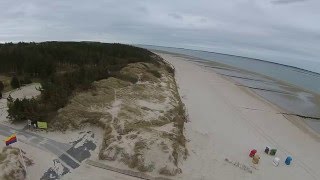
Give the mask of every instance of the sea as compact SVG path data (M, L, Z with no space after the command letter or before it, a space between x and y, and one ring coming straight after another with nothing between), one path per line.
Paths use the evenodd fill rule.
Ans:
M178 56L183 56L187 57L192 61L199 63L206 68L213 69L214 71L222 76L232 79L237 85L250 89L258 95L281 109L285 110L285 113L295 115L299 117L316 132L320 134L320 74L306 70L300 68L253 58L203 51L159 46L143 45L134 45L153 51L160 51L174 54Z

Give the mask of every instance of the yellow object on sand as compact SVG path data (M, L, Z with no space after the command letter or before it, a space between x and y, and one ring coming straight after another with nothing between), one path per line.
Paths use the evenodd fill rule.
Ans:
M260 159L259 155L254 155L253 160L252 158L252 162L255 164L258 164Z
M47 129L47 122L42 122L38 121L37 124L38 128L43 129Z

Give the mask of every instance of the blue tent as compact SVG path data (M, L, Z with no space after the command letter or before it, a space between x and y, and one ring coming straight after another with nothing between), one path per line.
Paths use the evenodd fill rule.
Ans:
M292 160L292 157L290 156L288 156L285 161L286 166L287 165L291 165L290 164Z

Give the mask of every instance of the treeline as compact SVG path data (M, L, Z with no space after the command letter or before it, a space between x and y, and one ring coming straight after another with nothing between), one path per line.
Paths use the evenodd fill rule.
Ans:
M0 83L0 100L2 97L2 92L4 88L4 84L1 80Z
M22 43L14 44L10 43L4 44L0 44L0 73L16 75L20 77L28 77L40 79L41 85L41 98L36 100L35 99L27 100L18 100L9 99L9 118L14 121L19 121L28 119L35 120L45 120L49 114L65 106L73 92L76 90L82 90L90 88L93 81L115 76L129 81L134 83L136 80L129 77L119 75L119 71L129 63L142 62L149 62L158 64L158 61L152 57L153 53L144 49L122 44L111 44L91 42L45 42L43 43Z
M94 65L110 66L117 65L123 65L134 62L145 61L149 61L151 60L150 56L152 53L144 49L122 44L112 44L93 42L54 42L32 43L25 43L21 42L16 44L10 43L0 44L0 73L17 73L17 75L22 75L27 74L32 77L46 78L55 73L60 65L70 64L79 66L91 64Z

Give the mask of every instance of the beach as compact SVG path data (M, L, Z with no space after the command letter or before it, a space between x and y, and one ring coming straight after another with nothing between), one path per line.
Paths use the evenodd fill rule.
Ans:
M170 176L158 175L157 172L147 174L171 179L192 180L230 179L249 180L289 179L298 180L303 179L308 180L320 179L320 172L316 170L320 165L320 157L318 153L320 146L319 134L315 132L300 118L282 114L286 111L265 100L252 89L242 86L228 76L224 76L217 68L210 68L196 59L178 55L155 52L175 68L175 77L182 102L185 104L188 116L188 121L184 126L183 134L186 138L186 146L188 153L187 159L179 159L178 166L181 170L181 174ZM125 170L130 169L115 162L98 161L98 157L103 137L103 131L98 128L88 127L78 131L56 132L46 132L42 131L32 132L25 128L26 123L18 124L11 124L7 118L7 102L4 97L1 101L0 121L1 136L3 140L12 133L16 133L19 141L12 146L21 148L27 158L33 159L34 165L27 167L28 178L37 179L52 176L63 177L63 179L137 179L137 178L92 166L86 163L85 159L96 161ZM13 98L29 98L38 96L40 92L35 88L40 86L35 83L10 92ZM253 164L249 154L252 149L256 149L260 159L259 164ZM276 155L272 156L264 152L266 146L277 149ZM164 159L158 151L158 147L149 148L160 159ZM273 160L276 156L280 158L279 166L273 166ZM293 159L289 166L283 162L290 155ZM155 130L166 130L169 126L165 125ZM85 145L89 142L94 144L91 149ZM87 157L78 157L77 154L87 154ZM70 150L70 148L74 150L79 149L79 153ZM66 162L65 156L70 158ZM145 106L151 107L152 103ZM5 97L10 94L6 92ZM2 144L1 149L6 145Z
M280 113L281 110L256 95L252 92L219 75L213 71L203 67L196 63L190 61L185 57L162 53L156 53L174 66L176 70L176 78L179 88L179 92L186 106L190 122L186 123L185 128L185 135L188 141L187 146L189 154L187 160L181 163L182 174L174 178L177 179L320 179L320 174L317 170L320 164L320 157L317 151L320 147L319 139L307 130L303 130L297 123L293 123ZM277 149L276 156L281 159L278 167L274 166L272 162L274 157L264 153L265 146ZM261 158L259 164L254 165L249 155L251 149L255 149ZM294 159L288 167L284 162L289 154Z

